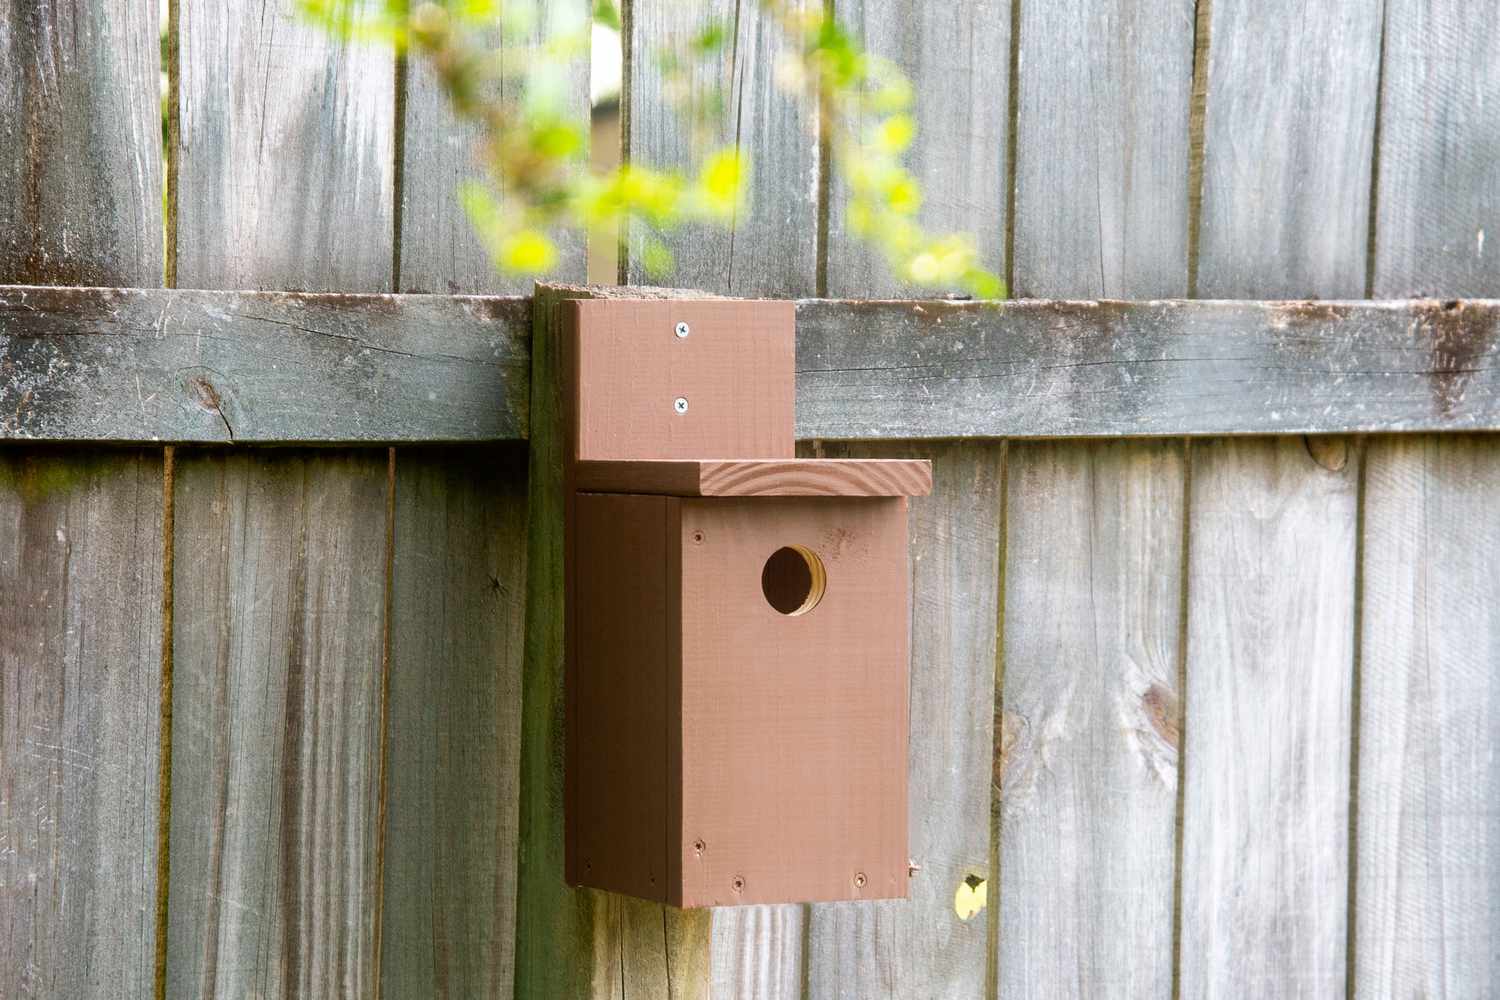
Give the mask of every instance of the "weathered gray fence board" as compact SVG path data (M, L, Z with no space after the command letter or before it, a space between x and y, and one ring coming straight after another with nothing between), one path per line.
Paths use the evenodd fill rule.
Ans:
M1327 996L1344 993L1349 844L1351 696L1355 602L1356 458L1338 442L1321 453L1327 469L1297 438L1217 440L1193 445L1188 572L1181 940L1181 995Z
M1179 743L1179 613L1185 468L1179 443L1010 446L1000 744L1004 748L1000 804L997 968L1000 995L1169 997L1172 991L1175 853ZM1142 5L1109 0L1021 4L1013 280L1021 294L1147 298L1187 292L1189 94L1193 53L1193 4L1175 0Z
M692 227L685 231L659 237L676 260L669 278L674 285L736 295L790 297L815 294L819 176L816 112L808 103L791 100L775 81L777 62L788 47L779 28L755 5L729 0L624 0L627 81L622 95L624 140L627 158L651 166L691 170L709 149L735 147L751 169L748 211L726 228ZM694 67L687 46L708 25L718 23L728 35L719 57ZM626 280L633 284L649 283L644 250L647 231L633 228L627 240ZM663 70L662 55L675 52L690 68L686 83ZM816 0L789 0L787 9L817 9ZM725 106L716 109L709 102L716 86Z
M1180 726L1178 680L1185 467L1181 442L1119 442L1107 444L1013 443L1009 449L1002 733L1000 871L999 979L1001 996L1166 997L1172 996L1174 856Z
M161 671L163 519L161 450L0 451L0 997L151 995L155 976ZM83 5L44 1L0 4L0 283L159 285L163 277L158 45L155 6L120 0ZM16 371L8 344L0 345L0 386ZM0 388L9 417L16 403Z
M496 449L399 449L396 456L395 535L386 764L387 776L381 983L383 996L511 996L514 958L522 648L525 586L526 464L524 451L513 446Z
M1187 302L856 303L819 301L798 304L798 437L805 438L1150 436L1493 428L1500 425L1500 307L1477 303Z
M531 279L499 274L458 199L461 184L484 175L479 127L457 120L427 61L415 56L408 61L401 146L401 201L399 291L438 293L530 293ZM496 55L502 73L512 74L506 86L514 86L527 58L540 53L547 40L565 32L587 32L589 5L583 0L554 0L543 5L528 46L515 40ZM567 121L589 134L589 61L582 55L574 55L566 65ZM554 234L559 243L559 260L552 277L564 281L584 281L586 260L583 236L571 230Z
M1493 805L1500 791L1494 748L1500 743L1500 698L1493 679L1500 652L1494 609L1500 604L1500 536L1495 527L1500 494L1500 450L1494 437L1374 440L1367 456L1365 521L1354 913L1354 989L1360 995L1485 996L1500 990L1500 906L1500 819ZM1500 267L1484 236L1496 229L1495 113L1500 52L1493 32L1478 28L1493 11L1482 4L1397 1L1387 5L1372 295L1407 294L1422 288L1444 295L1500 291Z
M1360 698L1355 967L1358 995L1488 997L1500 989L1496 896L1500 888L1500 762L1494 750L1500 745L1500 626L1495 617L1500 604L1500 440L1491 435L1374 440L1367 457Z
M379 807L384 715L387 459L384 450L261 456L209 450L180 456L175 583L173 780L167 974L170 992L288 996L368 993L374 988L381 881ZM340 42L299 20L293 0L273 0L262 9L185 0L180 4L180 140L177 148L177 278L188 286L384 291L390 287L393 253L394 55L381 47Z
M109 289L47 289L0 286L0 439L229 442L246 443L490 440L524 437L529 376L529 299Z
M391 288L394 174L394 56L389 47L339 39L299 15L294 0L267 0L259 4L180 0L180 143L177 152L177 288L258 288L355 292L387 291ZM356 0L356 7L374 8L375 0Z
M84 5L51 0L18 0L0 6L0 241L0 281L34 284L101 285L159 285L162 272L162 230L158 27L156 6L133 0L110 0Z
M1051 0L1021 4L1019 87L1013 270L1016 295L1158 298L1181 296L1187 293L1188 109L1193 57L1193 0Z
M1138 436L1500 429L1500 303L1492 301L1292 302L863 302L808 300L798 303L798 436L804 439ZM527 433L530 300L515 298L393 296L0 287L0 439L225 442L239 443L485 441L518 439Z
M1356 597L1354 554L1358 482L1356 449L1345 442L1283 440L1195 443L1190 506L1181 913L1180 989L1185 997L1219 992L1287 996L1344 992L1347 975L1351 707ZM1364 295L1381 6L1356 0L1323 3L1218 1L1212 7L1196 292L1203 295L1336 297ZM1493 338L1444 332L1463 315L1437 306L1383 346L1418 363L1391 367L1425 372L1429 414L1449 414L1461 407L1485 364L1453 363L1448 343L1493 344ZM1360 385L1368 365L1334 362L1338 387L1351 391L1345 413L1397 392L1396 375ZM1320 430L1310 411L1288 427L1240 426L1239 432ZM1260 411L1283 414L1280 396L1266 395ZM1281 329L1282 344L1295 344L1300 332L1292 325ZM1356 333L1342 344L1374 346Z
M160 453L135 451L39 452L0 449L0 997L106 997L151 995L155 962L162 585L162 470Z
M522 662L526 576L526 460L524 452L502 447L469 450L397 448L387 730L380 996L513 996L515 978ZM399 287L440 292L530 292L531 283L498 274L458 200L458 186L481 171L478 130L455 121L425 61L408 62L402 155ZM472 307L505 301L503 312L490 313L478 330L506 353L457 367L477 377L462 387L449 372L440 372L425 394L499 430L492 438L524 437L529 416L531 301L527 299L471 299ZM514 46L498 56L512 73L556 31L582 27L587 3L547 4L529 46ZM588 130L588 60L576 57L569 66L567 91L572 122ZM581 279L586 268L582 237L561 234L559 273ZM452 319L435 324L431 349L457 359L467 338ZM400 298L402 304L425 307L442 299Z
M167 982L168 996L260 996L367 995L372 987L380 746L381 648L385 583L384 515L387 477L385 452L220 452L179 451L176 470L172 799Z
M1365 259L1381 33L1381 5L1367 0L1330 0L1310 5L1297 0L1213 0L1203 155L1201 228L1196 294L1208 297L1280 298L1308 296L1345 298L1365 295Z
M1500 238L1500 159L1495 154L1497 127L1495 107L1500 106L1500 35L1490 29L1495 7L1484 0L1394 0L1387 4L1380 118L1380 137L1373 294L1453 296L1496 294L1500 286L1500 251L1485 241Z
M960 232L975 236L981 265L1003 275L1005 268L1008 109L1012 4L1004 0L967 0L933 4L918 0L832 0L831 6L871 54L893 60L914 84L912 115L918 130L906 164L921 185L924 200L918 218L935 233ZM883 257L860 242L849 230L844 214L849 190L836 169L830 171L825 295L859 297L932 294L930 289L917 290L892 276Z
M934 462L933 494L911 500L912 670L910 685L910 852L920 868L910 883L911 901L811 906L808 989L812 997L866 998L929 995L978 998L985 993L988 912L961 918L954 910L955 891L969 876L989 880L995 640L998 607L1002 445L969 442L929 446L898 443L840 448L829 457L928 457Z

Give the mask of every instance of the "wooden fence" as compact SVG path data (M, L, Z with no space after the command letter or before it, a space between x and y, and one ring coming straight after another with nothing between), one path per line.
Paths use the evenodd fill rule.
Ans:
M528 451L531 301L490 271L453 198L474 138L453 124L423 68L310 31L278 0L256 5L173 0L163 65L154 2L0 2L0 284L0 327L0 997L427 996L917 997L1488 996L1500 985L1500 458L1500 304L1500 252L1500 48L1479 0L1075 0L833 1L835 10L915 79L927 221L975 232L1017 296L1083 302L838 302L912 296L846 233L840 183L820 157L812 108L790 105L773 88L777 37L748 2L626 0L625 151L646 162L683 161L691 142L667 112L653 49L683 40L702 13L729 17L724 132L755 161L754 208L732 231L674 235L680 284L722 294L799 298L798 430L807 454L931 457L936 488L913 505L912 900L684 913L561 884L559 654L538 601L556 561ZM953 901L964 883L984 882L988 908L964 920ZM159 70L168 76L169 158L160 155ZM571 245L561 277L582 278L582 247ZM588 115L582 65L574 107Z

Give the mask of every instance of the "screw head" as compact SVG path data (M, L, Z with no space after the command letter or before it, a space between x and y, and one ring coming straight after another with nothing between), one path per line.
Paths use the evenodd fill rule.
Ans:
M854 877L854 883L857 888L863 888L867 882L867 878L864 872L857 872Z
M688 410L688 400L684 397L678 397L674 400L673 407L675 412L680 415L685 414Z
M674 330L675 336L679 339L688 337L690 333L690 326L685 322L680 321L676 323Z

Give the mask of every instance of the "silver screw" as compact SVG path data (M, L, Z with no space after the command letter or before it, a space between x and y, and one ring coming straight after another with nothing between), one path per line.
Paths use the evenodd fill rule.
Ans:
M678 339L689 337L690 332L690 326L685 322L678 321L675 326L675 334Z
M688 410L688 400L684 397L677 397L674 401L674 409L677 414L685 414Z

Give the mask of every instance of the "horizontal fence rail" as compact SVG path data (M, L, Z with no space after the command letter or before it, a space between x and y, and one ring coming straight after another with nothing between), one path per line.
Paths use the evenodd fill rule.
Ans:
M1264 302L1175 300L1147 302L1025 300L1012 302L801 300L797 306L797 432L800 439L1025 438L1500 430L1500 301ZM528 433L530 299L519 297L333 294L2 286L0 290L0 440L293 444L298 443L486 442L524 439Z

